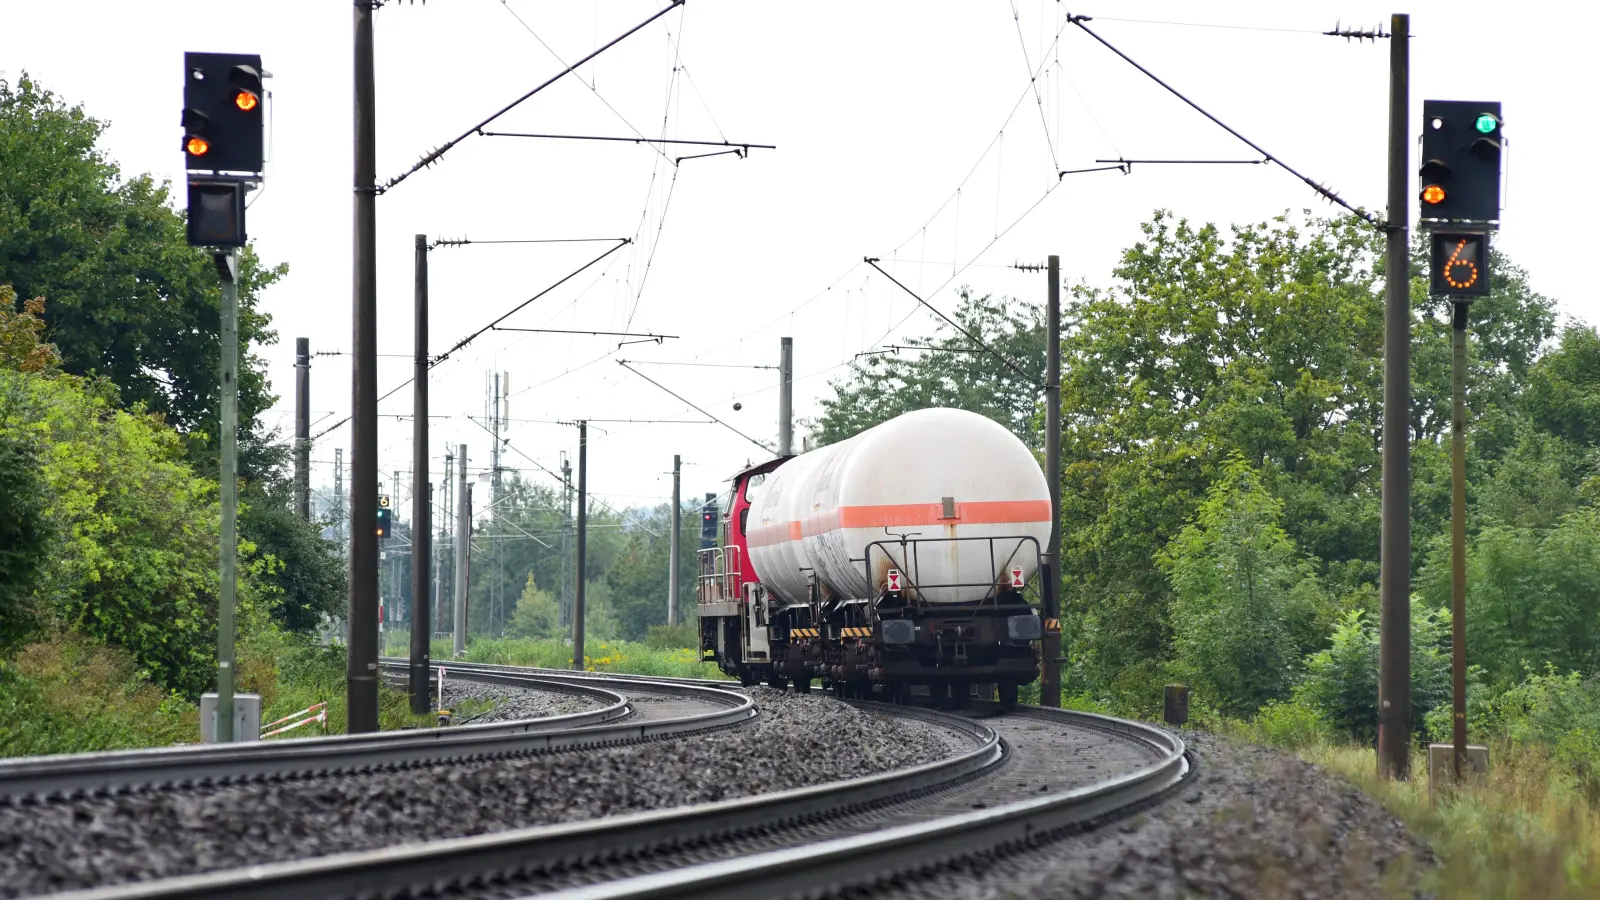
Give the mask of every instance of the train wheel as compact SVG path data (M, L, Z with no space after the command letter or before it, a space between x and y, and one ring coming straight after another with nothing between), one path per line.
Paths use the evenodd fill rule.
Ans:
M810 694L812 687L812 679L808 676L793 679L794 693L799 694Z
M742 686L749 687L758 684L760 679L755 670L751 667L741 665L738 669L739 680Z
M1008 712L1016 708L1018 701L1018 684L1014 681L1003 681L998 684L998 698L1001 709Z
M775 672L768 675L767 682L768 686L776 690L781 691L786 690L789 681L783 676Z

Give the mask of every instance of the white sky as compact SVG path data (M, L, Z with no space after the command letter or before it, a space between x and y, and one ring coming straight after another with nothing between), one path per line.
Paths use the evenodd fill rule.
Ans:
M1052 43L1065 11L1055 0L890 2L690 0L580 70L596 91L570 76L497 121L494 130L630 136L667 136L776 144L778 149L683 162L666 205L674 168L646 145L472 137L378 200L380 349L381 392L411 375L413 235L503 239L637 236L638 241L521 312L508 326L613 330L634 329L682 336L605 356L615 338L489 333L434 370L432 444L437 482L446 444L468 443L473 470L488 464L489 437L464 416L484 413L487 372L509 371L514 420L703 418L612 360L776 364L780 334L796 338L796 415L811 416L843 362L875 344L931 331L933 317L859 260L874 255L945 311L962 283L979 292L1042 295L1044 279L1005 268L1059 253L1067 277L1100 284L1156 206L1220 225L1327 205L1283 170L1270 166L1154 167L1067 177L1042 203L1059 170L1093 166L1097 157L1250 159L1254 154L1071 25ZM1503 100L1510 148L1502 246L1570 316L1594 321L1597 298L1584 286L1594 262L1575 248L1559 198L1593 193L1557 162L1587 154L1598 136L1587 95L1596 83L1594 4L1413 1L1405 11L1365 0L1207 3L1102 0L1070 11L1100 16L1090 27L1251 139L1357 204L1383 209L1388 47L1289 31L1386 24L1391 11L1412 13L1412 122L1425 98ZM111 125L102 146L125 170L181 181L181 60L184 50L260 52L272 77L269 183L249 213L249 231L265 261L289 261L292 273L264 296L281 342L264 350L280 403L267 420L292 433L293 338L308 335L314 352L351 348L351 12L348 2L211 0L0 0L0 71L13 80L22 70ZM393 1L376 15L379 179L384 180L563 68L542 40L570 63L662 7L660 0L440 0L415 6ZM719 426L603 424L591 433L590 489L616 505L650 505L669 497L671 454L684 455L686 498L707 490L760 451ZM604 243L443 248L432 253L432 351L437 354L598 253ZM641 370L755 437L775 440L775 372L648 365ZM314 359L313 434L350 411L349 357ZM384 475L410 466L409 388L381 404L380 461ZM577 440L572 427L513 422L510 445L553 469ZM314 483L331 483L334 447L348 446L348 426L316 444ZM1240 26L1188 27L1119 21L1110 17ZM1028 78L1045 60L1036 103ZM507 465L533 467L512 451Z

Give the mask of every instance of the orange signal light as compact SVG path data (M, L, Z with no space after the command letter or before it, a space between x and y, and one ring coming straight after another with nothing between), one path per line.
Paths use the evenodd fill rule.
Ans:
M208 142L203 138L199 137L191 137L186 141L185 148L188 153L193 156L203 156L208 153L210 146Z
M258 97L254 93L244 90L239 90L236 95L234 102L239 109L247 112L255 109L259 103Z
M1422 192L1421 199L1425 202L1431 205L1436 205L1445 199L1446 193L1443 188L1437 185L1427 185Z

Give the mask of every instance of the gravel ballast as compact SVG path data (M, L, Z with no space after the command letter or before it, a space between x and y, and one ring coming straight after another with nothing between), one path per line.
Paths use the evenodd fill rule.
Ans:
M456 724L478 724L573 714L596 708L604 704L598 699L587 696L468 681L446 677L444 691L445 708L460 711L464 701L471 701L479 711L456 716ZM484 709L485 704L494 704L489 709Z
M1241 745L1208 735L1185 733L1185 742L1201 756L1197 774L1178 794L1160 806L1023 853L981 857L908 884L884 895L904 900L934 898L957 900L1031 900L1035 898L1173 898L1300 898L1304 900L1417 897L1417 875L1434 861L1431 850L1378 802L1341 779L1299 759L1266 748Z
M913 720L858 710L823 697L790 695L752 688L762 715L744 727L683 738L600 750L354 776L339 776L265 786L235 786L195 791L166 791L28 808L0 808L0 896L15 897L461 836L731 798L822 783L934 761L973 746L970 740Z

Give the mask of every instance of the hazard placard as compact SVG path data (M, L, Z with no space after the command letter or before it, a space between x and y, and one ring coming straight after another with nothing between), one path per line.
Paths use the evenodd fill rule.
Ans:
M1022 568L1013 568L1011 571L1011 587L1017 589L1021 589L1025 586L1024 571Z
M887 590L891 592L897 592L901 590L901 572L897 569L889 569L887 573Z

